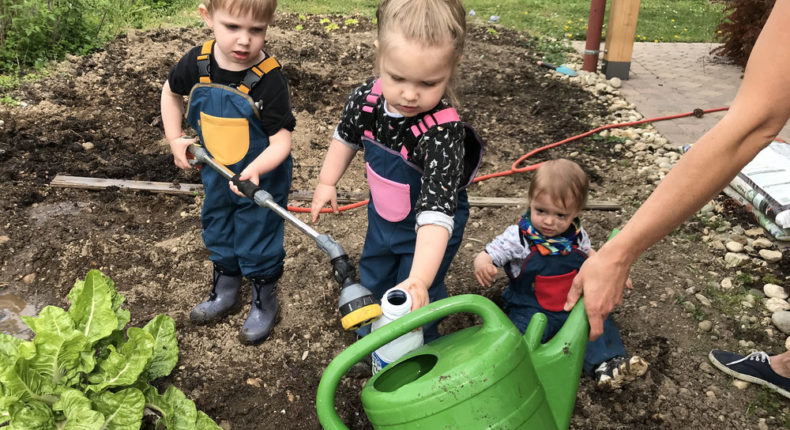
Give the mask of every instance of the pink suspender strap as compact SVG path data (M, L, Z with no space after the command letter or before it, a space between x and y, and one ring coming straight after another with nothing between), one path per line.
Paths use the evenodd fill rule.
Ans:
M416 124L410 128L416 139L422 134L432 127L450 122L457 122L461 120L454 108L449 107L434 113L426 115Z

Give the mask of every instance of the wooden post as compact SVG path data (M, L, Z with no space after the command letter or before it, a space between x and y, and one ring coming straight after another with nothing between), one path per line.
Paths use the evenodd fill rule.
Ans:
M605 52L602 64L602 70L608 80L614 76L625 80L629 79L629 73L640 4L641 0L612 0L606 33L605 46Z

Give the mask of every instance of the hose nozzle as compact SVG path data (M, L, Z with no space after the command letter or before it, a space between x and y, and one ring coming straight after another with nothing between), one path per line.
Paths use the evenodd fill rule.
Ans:
M358 283L352 283L341 289L338 306L341 316L341 323L345 331L355 330L371 323L379 318L382 313L381 307L376 301L369 290Z

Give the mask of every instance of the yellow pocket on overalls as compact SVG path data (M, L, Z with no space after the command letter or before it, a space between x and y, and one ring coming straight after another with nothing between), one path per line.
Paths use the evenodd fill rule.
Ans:
M200 116L201 130L204 144L213 157L219 162L226 165L231 165L241 161L248 152L250 143L249 128L249 124L247 118L226 118L209 115L204 112L200 112Z

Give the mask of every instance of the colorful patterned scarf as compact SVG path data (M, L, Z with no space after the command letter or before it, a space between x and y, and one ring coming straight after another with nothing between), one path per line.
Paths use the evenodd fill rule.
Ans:
M549 238L545 238L531 223L530 218L530 212L528 209L518 222L522 239L525 239L540 252L541 255L568 255L572 249L580 232L580 220L578 217L574 219L570 227L563 233L557 236Z

